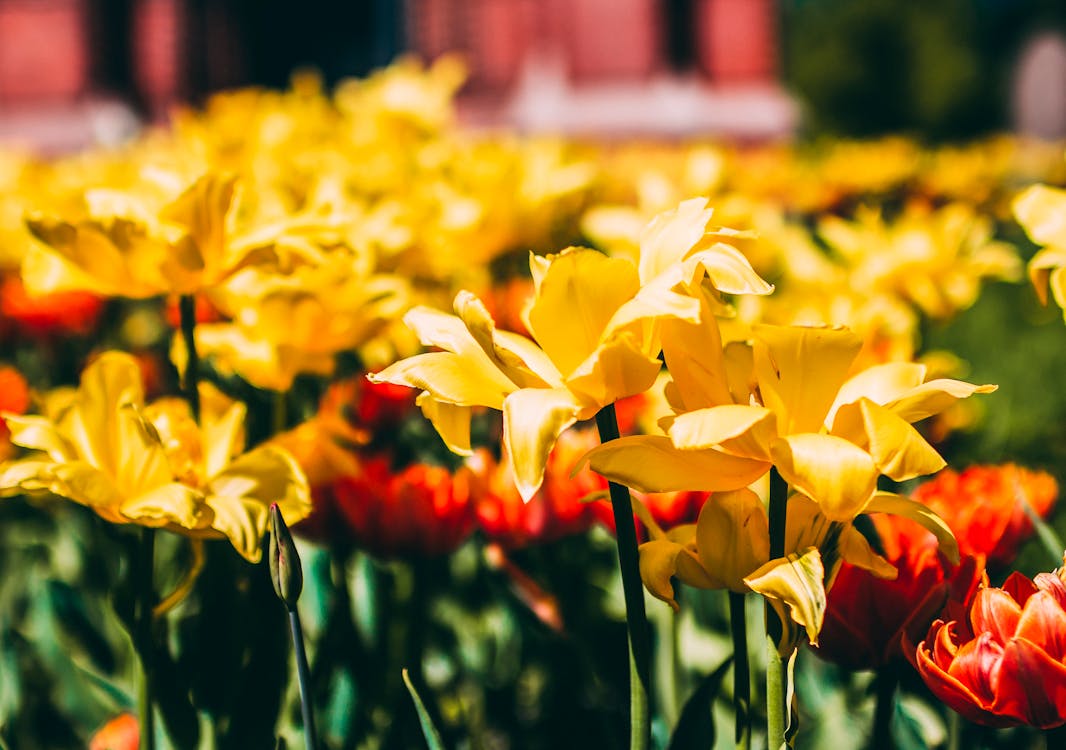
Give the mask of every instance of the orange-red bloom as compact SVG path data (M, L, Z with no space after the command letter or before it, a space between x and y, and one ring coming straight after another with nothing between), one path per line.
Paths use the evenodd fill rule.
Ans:
M562 537L584 532L597 520L597 503L582 502L589 494L606 491L607 481L586 467L571 478L571 469L587 450L599 442L593 430L570 430L561 434L547 461L543 484L527 504L521 498L508 462L498 462L484 449L478 450L469 462L483 483L484 492L479 494L476 509L478 524L487 538L508 549L549 542Z
M1057 574L1040 573L1034 581L1014 572L1001 588L986 587L977 592L967 620L935 621L916 653L917 667L929 689L945 703L970 721L995 727L1024 724L1044 729L1056 727L1066 723L1066 588L1062 571Z
M974 594L983 574L983 559L965 555L957 566L952 566L939 552L935 537L917 524L899 516L878 514L872 517L881 540L885 558L899 570L894 581L876 577L869 572L844 561L828 593L826 612L816 651L821 657L849 669L876 669L904 655L903 645L917 643L948 601L967 603Z
M1010 463L998 466L973 466L959 473L949 469L944 470L918 488L911 497L927 506L947 522L954 533L962 554L985 555L990 566L1007 566L1014 560L1020 546L1033 532L1033 526L1025 514L1023 502L1027 503L1041 516L1047 517L1057 498L1058 488L1055 479L1045 472L1026 470Z
M9 366L0 366L0 413L5 412L17 414L24 414L30 405L30 394L28 385L25 379L18 370ZM5 421L0 416L0 460L10 458L13 453L13 449L9 439L10 433Z
M392 469L388 457L374 457L363 462L359 473L336 481L331 488L338 512L347 524L360 547L380 557L421 557L442 555L452 552L468 537L473 527L472 476L465 467L454 473L443 467L415 464L402 469Z
M0 284L0 317L12 323L17 331L29 336L40 336L53 334L66 335L84 335L94 328L103 308L103 300L97 296L83 291L60 291L37 296L30 296L17 276L8 275Z
M94 734L90 742L89 750L138 750L139 744L139 727L136 717L128 713L124 713L109 721Z

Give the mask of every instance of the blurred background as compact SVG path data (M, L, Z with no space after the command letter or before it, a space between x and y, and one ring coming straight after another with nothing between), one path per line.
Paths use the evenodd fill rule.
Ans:
M48 150L62 150L121 136L141 122L162 119L175 102L201 102L210 91L250 85L285 87L295 69L314 68L331 84L343 78L363 75L408 52L430 60L449 50L463 54L471 74L461 97L461 113L467 124L606 136L720 134L755 139L793 134L863 136L902 131L930 141L956 140L1005 129L1050 137L1066 135L1066 3L1056 0L656 0L301 0L0 0L0 140L29 140Z

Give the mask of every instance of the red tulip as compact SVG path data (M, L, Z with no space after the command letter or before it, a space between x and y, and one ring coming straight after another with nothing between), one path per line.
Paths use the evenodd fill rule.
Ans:
M388 458L381 456L364 461L358 474L341 478L332 484L332 495L340 515L346 522L358 544L369 552L384 557L417 557L443 555L452 552L467 538L473 527L472 475L463 468L454 474L443 467L415 464L394 471Z
M963 554L985 555L990 566L1006 566L1013 561L1021 544L1033 533L1033 527L1025 513L1023 503L1027 503L1041 516L1047 516L1057 499L1058 489L1055 479L1045 472L1025 470L1009 463L999 466L973 466L960 473L947 469L919 487L911 497L926 505L944 519L953 530Z
M816 652L819 656L849 669L877 669L904 655L903 644L917 642L948 601L967 602L976 590L983 572L982 559L967 555L954 567L940 554L934 536L915 523L897 516L878 515L873 517L881 540L885 558L898 569L896 580L884 580L848 563L843 563L828 593L827 608Z
M935 622L916 650L916 666L930 690L947 705L970 721L997 728L1022 724L1046 729L1066 724L1066 588L1061 571L1057 574L1041 573L1034 581L1014 572L1001 588L986 587L978 591L966 619Z
M585 467L571 478L571 470L581 456L599 442L593 430L569 430L561 434L547 462L544 480L539 490L528 503L522 501L507 462L496 462L487 451L479 450L470 463L483 485L476 507L477 521L485 536L508 550L550 541L566 536L585 532L596 520L598 503L582 502L589 494L606 490L607 481Z
M54 334L69 334L84 335L91 331L95 326L103 307L103 299L89 293L78 291L61 291L38 296L29 296L18 276L7 276L0 285L0 317L13 322L16 329L32 337Z

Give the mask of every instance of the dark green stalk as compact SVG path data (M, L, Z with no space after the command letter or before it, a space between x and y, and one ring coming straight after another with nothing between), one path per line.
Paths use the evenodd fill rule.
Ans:
M881 667L875 678L874 684L876 692L876 698L874 720L872 730L870 747L874 750L889 750L894 747L891 732L892 721L895 711L895 701L898 676L894 667L890 664Z
M136 617L134 644L140 661L141 671L138 693L139 747L143 750L155 750L153 668L154 655L153 628L154 591L153 582L155 529L142 526L134 573L135 579Z
M317 738L313 714L310 675L297 605L298 599L302 591L303 581L302 565L294 542L278 506L275 502L270 508L270 530L268 544L269 564L272 582L276 593L288 612L297 668L306 746L308 750L317 750Z
M312 707L312 697L310 691L310 675L300 618L296 609L290 609L288 613L292 637L294 645L304 729L305 742L307 750L317 750L318 745L316 727Z
M200 369L198 352L195 341L196 309L196 299L194 294L180 295L179 302L180 326L187 357L187 361L182 384L182 387L194 418L199 423L201 410L198 386Z
M733 698L735 714L735 742L738 750L749 750L751 738L750 715L750 677L745 606L745 594L729 591L730 621L734 652L733 666L734 672L734 693Z
M960 750L961 746L961 738L963 726L962 719L960 715L954 711L949 709L948 714L948 750Z
M635 525L629 489L622 485L609 481L609 490L616 530L616 538L626 611L629 640L630 664L630 746L631 750L644 750L650 743L649 699L650 675L650 632L645 610L643 588L639 570L639 556ZM596 420L601 442L605 443L620 436L614 404L603 407L597 414Z
M775 750L784 743L787 711L785 690L784 663L778 650L778 642L781 637L784 624L779 621L775 610L767 604L765 610L768 656L766 683L767 691L767 713L768 747ZM771 561L785 556L785 547L788 486L774 467L770 473L769 512L769 554Z

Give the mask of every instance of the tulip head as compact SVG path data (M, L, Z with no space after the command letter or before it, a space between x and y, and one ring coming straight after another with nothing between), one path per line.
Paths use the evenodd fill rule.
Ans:
M292 537L277 503L270 505L269 562L272 581L276 594L290 612L295 611L298 599L302 590L303 579L301 562Z

